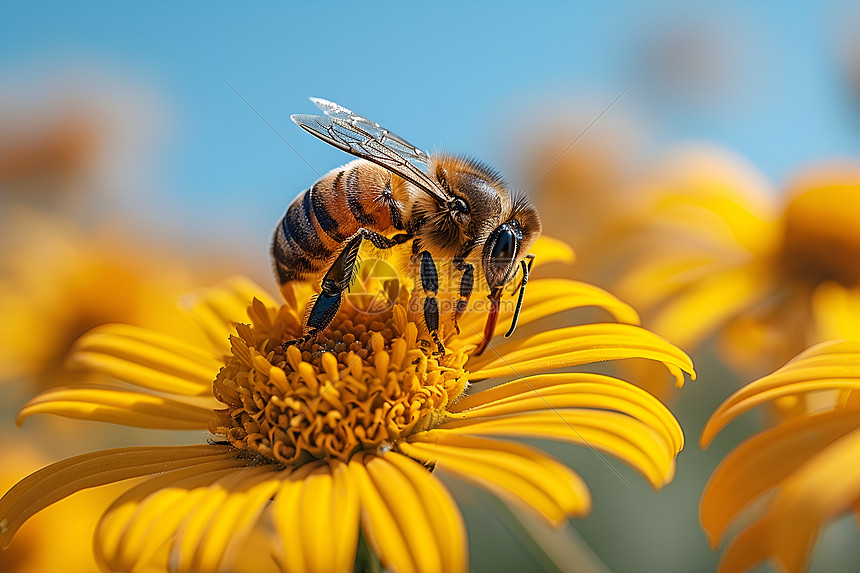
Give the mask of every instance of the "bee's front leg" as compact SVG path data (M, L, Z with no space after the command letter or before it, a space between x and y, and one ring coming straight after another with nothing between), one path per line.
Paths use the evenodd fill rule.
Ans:
M328 327L334 319L341 305L343 298L343 292L347 290L353 279L357 257L362 241L366 239L379 249L391 248L410 239L410 236L403 234L390 238L370 230L361 228L348 240L322 280L320 294L313 298L304 320L303 336L283 343L284 348L291 345L305 343L311 340L321 331Z
M453 262L453 266L458 270L463 272L460 282L459 293L459 297L455 304L453 316L453 324L458 335L460 332L458 322L467 308L474 286L474 265L467 263L460 257L456 257Z
M427 328L437 347L437 352L444 355L445 349L439 337L439 308L436 296L438 293L438 278L435 264L430 253L425 250L420 253L420 276L422 288L425 294L424 307L424 317Z

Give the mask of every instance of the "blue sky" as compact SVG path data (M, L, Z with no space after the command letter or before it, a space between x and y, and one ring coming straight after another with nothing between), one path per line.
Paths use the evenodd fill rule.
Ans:
M510 4L502 2L438 3L395 2L303 4L237 4L105 3L65 4L21 3L8 7L0 31L0 73L7 75L30 69L94 64L155 86L165 102L171 126L153 173L151 202L182 218L193 212L219 220L238 210L267 233L291 197L315 180L317 175L266 126L223 82L230 82L281 133L316 170L323 173L347 160L344 155L299 131L289 120L289 114L314 110L306 98L311 95L330 98L388 126L423 148L464 151L495 163L503 162L510 143L499 137L521 109L540 113L542 101L563 98L584 114L597 114L636 77L628 93L609 114L633 106L654 125L654 145L659 147L690 139L715 141L737 150L777 182L804 164L821 158L856 155L860 144L860 120L839 60L839 40L854 13L840 3L723 3L692 8L686 3L591 2ZM720 37L738 69L729 74L730 95L717 105L675 105L650 95L641 60L642 45L663 25L686 18L709 21L729 30Z

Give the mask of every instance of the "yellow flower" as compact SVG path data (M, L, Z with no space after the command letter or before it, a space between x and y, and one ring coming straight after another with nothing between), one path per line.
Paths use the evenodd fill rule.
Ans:
M738 416L760 405L780 400L795 401L817 396L818 408L788 420L747 440L730 453L713 474L703 494L700 507L701 522L714 548L723 541L729 527L741 524L746 526L728 546L721 562L720 572L742 572L768 559L780 571L790 573L804 571L809 563L816 540L826 522L845 512L857 511L860 495L860 393L860 341L828 341L812 347L777 371L746 386L727 399L710 418L701 437L701 445L706 448L721 429Z
M580 444L620 458L658 488L671 480L684 435L671 413L654 397L624 381L592 372L545 373L553 369L637 356L660 362L682 383L684 372L694 373L688 357L659 337L631 323L591 324L540 331L540 320L574 306L601 306L627 322L637 320L630 308L600 289L572 281L536 279L530 282L518 337L493 345L480 357L469 356L483 336L483 312L464 315L459 335L450 328L445 334L446 354L429 355L420 319L409 315L409 289L401 289L390 307L369 312L364 294L344 304L330 328L314 341L284 349L280 343L298 336L312 288L290 285L282 289L286 302L280 305L244 279L212 289L188 301L207 342L124 325L104 325L80 339L71 363L117 378L117 383L58 388L41 394L22 408L18 421L37 412L151 428L210 430L218 441L200 445L126 448L89 453L50 466L23 480L0 500L0 542L4 547L27 517L76 490L148 475L113 503L97 527L95 545L98 560L107 571L132 571L165 549L173 571L220 571L244 560L242 546L250 535L270 536L270 558L285 571L351 571L361 536L387 569L394 571L466 571L469 565L464 525L456 504L435 474L440 471L483 488L557 526L571 516L584 516L592 505L588 489L577 474L536 448L501 438L540 438ZM559 245L546 241L536 246L539 260L551 260ZM247 312L248 324L233 323ZM501 321L496 335L508 329Z
M624 236L632 260L616 288L622 297L643 313L647 325L683 348L690 349L717 333L728 361L736 367L757 373L769 372L815 342L860 333L860 314L844 315L846 308L860 306L860 274L857 270L860 248L860 169L833 166L810 170L795 179L783 201L777 200L762 177L740 159L711 150L690 150L669 160L665 168L648 182L646 192L658 198L653 209L645 214L637 236Z

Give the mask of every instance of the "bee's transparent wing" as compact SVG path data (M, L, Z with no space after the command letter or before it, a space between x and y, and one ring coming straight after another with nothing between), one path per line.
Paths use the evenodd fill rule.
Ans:
M311 134L344 151L382 166L418 186L440 202L445 203L450 199L443 189L416 164L428 165L428 157L424 152L374 122L355 114L349 110L329 101L316 98L310 98L327 116L318 116L303 114L296 114L290 117L296 123Z
M401 155L411 160L425 164L429 163L429 158L425 152L383 127L379 124L357 114L346 108L328 100L313 97L309 100L313 103L329 117L343 120L371 135L376 139Z

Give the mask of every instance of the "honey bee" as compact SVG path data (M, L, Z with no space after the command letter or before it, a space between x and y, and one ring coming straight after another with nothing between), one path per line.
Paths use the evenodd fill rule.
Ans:
M439 336L438 276L435 261L449 261L459 274L459 295L453 307L453 327L467 308L475 283L475 267L486 283L490 304L483 339L473 354L482 354L495 330L503 289L522 268L517 305L507 337L514 333L533 257L528 252L542 230L538 213L526 197L513 195L499 172L472 159L448 154L429 155L387 129L332 102L317 98L310 98L325 116L297 114L290 118L308 133L360 159L330 171L292 201L275 231L271 249L278 280L282 285L291 281L321 281L321 290L305 316L302 338L286 342L284 346L308 341L332 322L353 277L359 248L364 239L380 250L411 242L412 260L418 265L421 287L424 293L423 314L427 329L441 354L445 350Z

